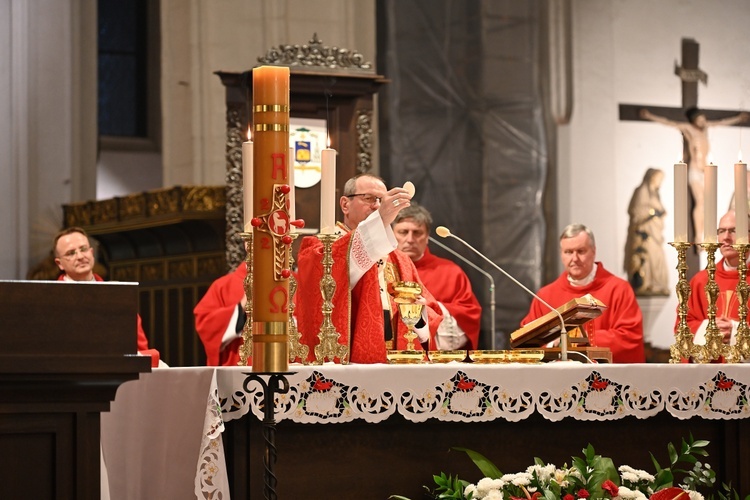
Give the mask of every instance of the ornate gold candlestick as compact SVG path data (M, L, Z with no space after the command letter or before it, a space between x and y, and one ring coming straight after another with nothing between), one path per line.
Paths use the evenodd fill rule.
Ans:
M289 326L288 330L289 340L289 361L294 362L298 357L303 364L308 364L307 359L310 347L300 342L301 335L298 330L294 318L294 313L295 307L294 302L294 298L297 288L297 281L292 273L289 279ZM294 268L294 259L290 251L289 261L290 259L290 269ZM298 233L289 233L293 240L296 240Z
M675 342L670 348L670 363L680 363L682 358L688 359L691 357L694 345L693 342L693 335L687 323L688 301L691 292L689 283L687 279L687 264L686 253L691 244L686 242L673 242L668 243L678 251L678 263L676 268L678 272L678 281L675 287L678 300L678 317L679 319Z
M322 309L323 319L318 335L319 343L314 349L315 357L315 364L321 364L327 360L332 362L337 356L342 364L349 364L349 349L347 345L343 345L338 342L340 335L336 330L331 318L333 307L332 301L336 288L336 284L331 274L334 261L332 255L332 245L338 237L336 234L320 234L316 235L323 244L323 275L320 282L320 288L323 299Z
M424 351L420 349L415 349L414 340L418 336L414 330L415 326L420 320L423 308L423 304L417 303L417 298L421 293L421 287L419 283L407 281L398 281L393 283L392 290L389 290L399 308L401 320L407 327L408 331L404 336L407 341L406 350L391 350L387 352L388 359L392 363L418 363L424 361ZM398 333L394 331L394 339L398 346Z
M747 282L746 274L747 270L746 257L750 245L746 244L736 244L732 246L737 250L739 257L738 271L739 279L736 289L738 300L738 320L739 322L734 346L727 346L727 361L732 362L739 362L750 357L750 327L748 327L747 318L748 309L747 302L750 295L750 288Z
M719 287L715 280L715 273L716 269L715 260L715 253L720 245L716 243L702 243L698 245L706 251L707 261L706 269L708 276L708 280L704 288L707 300L707 318L708 322L705 337L705 345L694 345L692 352L692 356L693 360L699 363L707 363L720 358L724 350L724 345L722 339L722 335L719 330L716 323L716 305L719 292Z
M252 300L253 278L253 233L243 232L240 235L245 246L246 254L246 258L247 274L243 283L246 299L245 311L246 315L246 320L242 334L243 342L239 349L240 359L237 366L247 366L248 360L252 358L253 311Z

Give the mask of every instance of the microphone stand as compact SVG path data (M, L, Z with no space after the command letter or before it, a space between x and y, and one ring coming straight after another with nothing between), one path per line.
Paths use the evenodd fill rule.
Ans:
M495 311L496 307L495 294L495 284L493 276L480 267L447 246L441 243L431 236L428 236L430 242L434 243L458 258L462 261L481 273L489 279L490 283L490 299L491 321L491 341L490 346L492 350L496 350L496 322Z
M568 361L568 336L563 317L557 309L553 307L536 294L530 290L524 285L491 260L485 256L464 240L450 232L451 231L443 226L436 228L436 233L442 237L452 237L458 240L491 265L532 296L538 300L556 314L559 318L561 327L560 342L560 347L561 351L560 356L560 361Z

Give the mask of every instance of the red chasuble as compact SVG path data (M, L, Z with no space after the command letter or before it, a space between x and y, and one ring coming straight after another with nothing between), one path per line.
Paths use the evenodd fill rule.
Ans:
M384 332L384 322L377 265L372 266L359 281L353 290L349 290L349 259L363 258L365 248L350 248L353 233L347 233L338 238L331 247L334 261L331 274L337 284L333 299L332 322L340 336L339 343L350 346L350 362L367 364L387 362ZM322 264L323 246L317 237L306 237L302 241L298 257L299 269L295 311L302 342L310 347L309 361L315 359L314 348L319 342L318 335L322 321L322 296L319 285L323 274ZM394 265L400 281L419 281L416 270L409 257L395 249L389 254L388 262ZM424 287L422 294L427 301L428 322L430 329L430 348L434 349L435 334L442 317L439 307L430 293ZM405 350L407 340L402 336L408 331L402 321L396 321L398 331L394 339L394 349ZM399 310L391 299L391 311ZM415 348L420 349L419 339L415 339Z
M601 263L597 261L597 269L594 281L586 286L575 287L570 284L567 278L567 272L563 272L556 280L539 290L538 295L553 307L558 307L575 298L590 294L605 304L607 308L599 317L587 323L586 327L591 345L611 348L614 363L634 363L645 362L643 335L642 313L630 284L608 272ZM533 299L529 312L520 325L525 325L537 318L550 312L548 308L536 299Z
M423 256L418 261L414 262L421 281L437 300L442 303L465 333L470 344L464 347L468 349L478 349L478 343L482 309L472 290L469 278L458 265L451 261L433 255L427 247Z
M160 358L160 354L158 350L149 348L148 344L148 340L143 329L141 317L137 313L137 351L142 354L151 356L152 360L151 367L158 367ZM95 273L94 276L95 281L102 282L104 281L102 277ZM62 274L58 277L58 281L64 281L66 274Z
M206 353L208 366L237 366L239 359L239 348L242 344L242 338L238 337L221 350L222 339L235 310L245 294L244 281L247 274L246 262L243 262L232 272L215 280L194 309L195 322L196 330L203 344Z

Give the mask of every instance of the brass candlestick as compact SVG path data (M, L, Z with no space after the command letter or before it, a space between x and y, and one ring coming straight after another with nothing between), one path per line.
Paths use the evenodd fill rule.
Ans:
M240 359L237 366L247 366L248 359L252 359L253 310L252 300L253 278L253 232L242 232L240 235L245 245L246 253L246 258L247 274L243 283L246 297L246 303L245 307L246 319L242 334L243 342L239 349Z
M715 251L721 246L717 243L702 243L698 245L706 251L707 261L706 269L708 276L708 280L704 288L707 300L707 318L708 322L705 337L705 345L694 345L692 352L692 356L693 360L699 363L707 363L719 359L723 353L724 347L721 334L716 323L716 305L719 292L719 287L715 280L715 273L716 269L715 258Z
M737 250L739 257L738 271L739 279L736 289L739 302L738 307L738 320L739 322L734 346L728 346L727 353L727 361L732 362L739 362L750 357L750 327L748 327L747 318L748 309L747 302L750 295L750 288L748 285L746 276L747 268L746 260L747 252L750 247L747 243L732 245Z
M289 335L289 361L294 362L298 357L303 364L308 364L307 359L310 347L300 342L301 335L296 326L294 318L294 313L295 307L294 302L294 298L297 288L297 281L292 273L289 279ZM290 251L289 260L289 266L292 270L294 266L294 259ZM293 241L298 237L298 233L289 233Z
M692 244L685 242L673 242L668 243L678 251L678 263L676 268L678 272L678 281L675 287L676 294L678 299L678 317L679 319L675 342L670 348L670 363L680 363L682 358L688 359L691 357L694 345L693 342L693 335L687 323L688 301L691 292L689 283L687 279L687 262L686 253Z
M322 309L323 319L318 335L319 343L314 349L315 357L315 364L321 364L327 360L332 362L337 356L342 364L349 364L349 347L338 342L340 335L336 330L331 318L333 307L332 301L336 288L336 284L331 274L334 261L332 255L332 245L338 237L336 234L320 234L316 235L323 244L323 275L320 282L320 288L323 299Z

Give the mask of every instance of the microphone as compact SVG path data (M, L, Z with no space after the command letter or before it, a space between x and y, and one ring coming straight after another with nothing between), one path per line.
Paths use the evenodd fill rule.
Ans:
M468 243L459 237L451 233L449 229L443 226L436 227L436 233L443 238L451 237L456 239L462 243L487 262L501 272L512 281L532 296L538 300L557 315L560 321L561 327L560 341L561 355L561 361L568 361L568 336L563 317L557 309L553 307L536 294L530 290L503 269L473 247Z
M495 338L495 308L496 304L495 299L495 284L493 276L489 273L455 251L446 245L441 243L432 237L428 236L430 242L434 243L461 260L487 277L490 281L490 290L491 328L491 346L492 350L495 350L496 339Z

